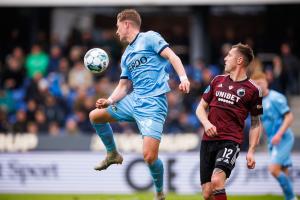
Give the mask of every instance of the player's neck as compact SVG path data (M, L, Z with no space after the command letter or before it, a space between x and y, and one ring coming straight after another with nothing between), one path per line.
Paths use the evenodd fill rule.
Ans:
M265 89L267 90L263 90L263 97L268 96L270 91L269 89Z
M246 72L243 68L238 68L238 69L232 72L230 72L230 78L234 81L236 82L246 80L248 78Z
M131 44L136 38L139 33L139 30L133 30L128 36L128 43Z

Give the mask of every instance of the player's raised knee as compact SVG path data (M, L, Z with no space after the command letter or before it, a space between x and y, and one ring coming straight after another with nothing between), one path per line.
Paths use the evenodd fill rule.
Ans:
M97 115L96 116L97 110L95 109L91 111L90 110L89 117L90 121L93 123L94 123Z
M107 121L105 118L105 110L103 109L96 109L92 110L89 114L89 118L91 123L103 123Z

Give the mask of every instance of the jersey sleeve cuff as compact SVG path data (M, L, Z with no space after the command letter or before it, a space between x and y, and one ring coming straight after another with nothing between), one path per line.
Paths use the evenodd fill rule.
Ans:
M128 76L121 76L120 79L128 79Z
M165 48L169 47L169 45L167 44L163 46L158 52L159 56L160 54Z

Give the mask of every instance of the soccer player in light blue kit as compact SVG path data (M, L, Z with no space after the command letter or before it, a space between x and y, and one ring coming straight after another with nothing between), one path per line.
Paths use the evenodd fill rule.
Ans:
M159 146L162 134L164 121L167 115L167 104L166 93L170 91L168 84L169 75L167 69L171 63L179 77L181 82L178 88L184 93L188 93L190 88L190 84L180 58L170 49L167 42L157 33L153 31L144 32L140 32L141 18L138 12L132 9L126 9L119 13L117 17L117 34L122 42L129 43L121 59L121 68L122 70L119 83L108 99L98 99L96 103L96 109L90 112L90 120L97 133L105 146L107 151L107 156L100 164L95 167L95 170L104 170L112 164L121 164L123 160L122 156L118 152L114 140L112 131L109 122L123 121L136 122L143 139L143 153L144 159L149 168L156 190L155 200L164 200L165 196L163 192L163 176L164 170L162 161L158 157ZM132 92L128 94L131 83L133 88Z
M263 95L263 106L264 112L262 118L263 125L267 136L268 143L268 147L271 158L271 163L269 166L269 170L279 183L283 191L286 200L295 200L297 199L293 189L292 183L288 175L288 167L292 166L291 153L294 141L294 136L292 131L290 128L293 120L293 116L287 103L286 97L280 93L275 91L268 88L268 84L265 73L260 72L256 72L252 77L256 84L257 84L261 87Z

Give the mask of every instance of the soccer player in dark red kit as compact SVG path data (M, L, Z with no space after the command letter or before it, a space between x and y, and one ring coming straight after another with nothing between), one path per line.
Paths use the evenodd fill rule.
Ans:
M243 141L243 134L244 122L249 112L251 115L251 126L249 136L249 147L246 158L247 162L247 167L252 170L255 166L255 160L254 156L255 148L259 141L261 126L260 116L263 112L262 105L262 95L260 89L254 84L252 80L247 77L247 67L254 57L252 49L247 45L239 44L233 46L225 58L225 75L220 75L215 77L205 91L199 104L196 111L197 116L200 120L204 128L204 133L201 144L200 155L200 176L203 196L205 200L226 200L225 182L230 175L233 169L240 150L240 146ZM208 115L205 111L209 108Z

